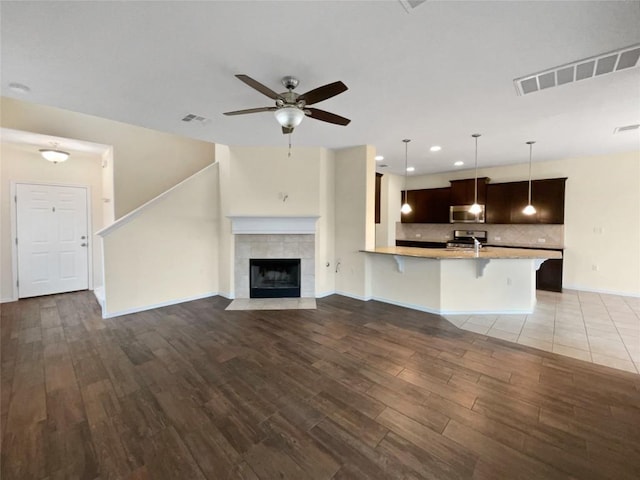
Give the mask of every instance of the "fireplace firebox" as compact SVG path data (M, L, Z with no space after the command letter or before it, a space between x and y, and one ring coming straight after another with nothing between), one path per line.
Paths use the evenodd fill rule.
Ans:
M301 276L300 259L250 259L250 298L277 298L300 297L301 289Z

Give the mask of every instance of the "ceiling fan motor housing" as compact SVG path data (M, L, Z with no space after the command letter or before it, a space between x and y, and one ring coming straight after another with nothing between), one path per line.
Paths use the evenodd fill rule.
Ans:
M292 90L296 88L299 84L299 80L295 77L291 76L286 76L282 78L282 83L288 90Z

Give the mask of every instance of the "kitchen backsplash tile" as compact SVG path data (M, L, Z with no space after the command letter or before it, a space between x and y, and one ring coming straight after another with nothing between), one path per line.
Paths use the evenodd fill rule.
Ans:
M564 225L552 224L537 224L533 225L517 224L412 224L396 222L396 239L401 240L445 242L453 238L453 230L487 230L488 243L498 245L549 248L564 248Z

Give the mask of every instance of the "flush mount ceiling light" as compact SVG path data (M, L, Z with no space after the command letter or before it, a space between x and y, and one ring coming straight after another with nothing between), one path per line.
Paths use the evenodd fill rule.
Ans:
M475 171L474 194L474 202L469 209L469 212L476 215L482 211L482 207L478 204L477 195L477 177L478 179L477 170L477 150L478 138L482 134L472 134L472 136L475 140Z
M401 213L406 214L411 213L412 209L410 205L408 204L407 199L408 192L407 191L407 175L408 167L407 169L408 157L408 143L412 140L408 139L401 140L405 143L405 172L404 197L404 201L401 207Z
M525 143L529 144L529 170L528 193L528 202L527 206L522 210L523 214L528 215L532 215L536 213L536 209L531 202L531 176L532 154L532 147L535 141L529 141Z
M376 155L378 156L375 156L375 160L377 161L381 161L384 160L384 156L380 155Z
M430 151L432 152L436 152L441 151L442 147L437 145L433 145L435 146L430 147Z
M415 167L407 167L406 170L408 172L413 172L415 171Z
M17 93L24 94L28 94L31 90L28 86L20 83L14 82L13 82L8 85L9 89Z
M55 164L57 163L66 161L69 157L70 153L58 149L58 143L52 142L52 148L44 149L40 149L39 151L42 157L46 160Z
M464 162L462 161L456 161L455 163L454 161L454 166L458 166L456 167L464 165Z

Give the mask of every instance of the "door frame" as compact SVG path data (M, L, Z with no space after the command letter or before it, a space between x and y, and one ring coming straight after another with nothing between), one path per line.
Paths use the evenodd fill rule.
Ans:
M88 231L87 235L88 245L87 251L88 281L88 290L93 291L93 227L92 223L91 186L84 184L68 184L47 182L27 181L11 181L10 187L11 215L11 246L12 268L12 289L13 293L11 301L17 301L19 298L18 273L18 255L16 242L17 232L17 185L38 185L64 187L84 188L87 198L87 219Z

